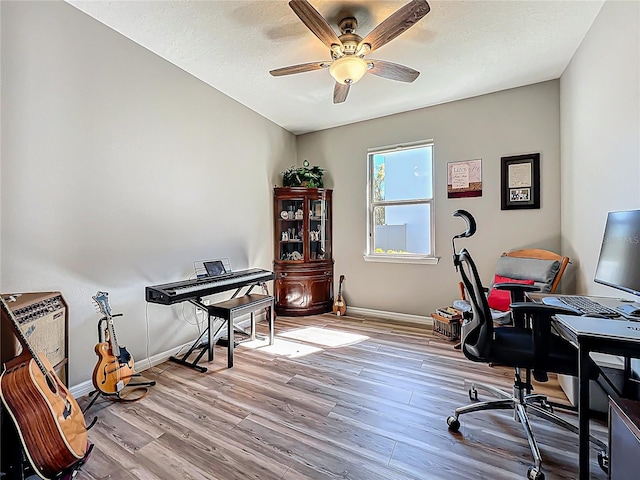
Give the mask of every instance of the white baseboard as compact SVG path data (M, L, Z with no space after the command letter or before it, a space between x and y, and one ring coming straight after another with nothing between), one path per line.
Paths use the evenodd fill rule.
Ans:
M424 325L433 325L433 319L429 316L424 316L375 310L358 307L354 307L348 306L347 316L373 318L378 319L399 321Z
M181 349L186 348L191 346L192 342L190 342L185 344L157 354L145 359L135 360L135 371L139 373L149 368L162 363L172 356L178 353ZM72 386L69 390L74 398L79 398L95 390L91 379Z
M191 342L178 346L164 352L162 352L145 359L135 360L135 371L138 373L164 362L170 357L176 354L182 350L191 346L193 342ZM69 390L74 398L79 398L95 390L91 379L72 386ZM233 324L241 328L248 328L250 324L250 313L240 317ZM256 323L267 319L264 312L256 313Z
M348 307L348 316L370 318L374 319L398 321L417 324L425 326L433 326L433 319L429 316L424 316L375 310L357 307ZM136 372L139 373L149 368L160 364L183 349L191 346L192 342L178 346L164 352L159 353L148 358L140 359L135 361ZM88 394L95 390L92 380L90 379L75 385L69 389L74 398L79 398ZM241 327L246 328L251 320L243 319L235 324ZM256 315L257 322L267 317L263 313Z

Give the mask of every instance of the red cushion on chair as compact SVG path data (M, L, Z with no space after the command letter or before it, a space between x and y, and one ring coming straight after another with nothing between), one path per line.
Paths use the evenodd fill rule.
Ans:
M501 290L493 288L492 289L488 297L488 305L493 309L503 311L508 311L511 301L510 292L506 290ZM502 283L513 283L530 285L534 285L534 280L526 280L514 279L497 275L495 275L493 284Z

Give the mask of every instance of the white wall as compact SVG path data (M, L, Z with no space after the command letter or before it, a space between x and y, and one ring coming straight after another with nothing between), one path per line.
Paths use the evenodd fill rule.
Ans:
M578 293L597 295L629 297L623 292L593 283L607 211L640 209L640 3L607 0L587 35L561 78L562 218L562 251L571 256L576 268L576 289Z
M171 307L145 303L144 287L187 278L193 271L193 260L229 256L235 269L253 267L272 268L272 186L279 182L278 172L295 162L295 137L279 127L74 8L62 2L1 2L2 77L1 280L1 292L61 291L70 306L70 384L89 380L97 359L93 350L99 316L94 310L90 297L99 289L108 291L113 312L125 314L115 322L119 339L137 359L144 358L193 339L196 333L192 310L182 305Z
M333 233L336 276L342 274L346 276L343 292L348 305L377 310L427 316L432 309L452 302L458 295L457 285L459 280L451 261L451 236L464 230L465 222L451 216L454 210L462 208L471 211L478 223L478 233L471 239L458 243L469 248L486 282L491 279L498 256L504 251L527 247L537 247L560 251L560 193L559 82L552 81L304 135L298 138L298 161L308 160L327 169L327 186L335 187ZM435 186L436 254L442 258L437 266L378 263L365 263L363 259L366 238L366 157L368 148L415 141L434 139ZM541 153L541 208L537 210L500 210L500 157L533 152ZM483 193L481 198L447 199L447 162L482 158Z
M230 256L235 268L272 266L271 186L280 183L279 172L296 162L296 137L73 8L61 2L0 2L2 63L0 256L2 292L60 290L70 304L71 385L88 380L96 360L93 349L97 319L89 297L99 289L108 290L114 311L126 314L116 325L119 338L139 359L192 339L196 330L190 308L146 305L143 287L188 277L196 259ZM305 135L297 138L297 162L306 159L327 169L327 187L334 187L334 247L337 275L346 274L344 292L350 306L421 315L456 298L458 278L451 264L450 237L464 227L450 212L463 207L478 219L479 233L466 242L488 282L499 254L505 250L537 246L571 255L580 291L615 294L592 281L606 211L640 207L638 3L608 0L562 79ZM437 222L436 252L442 258L438 266L364 263L366 148L424 139L435 139ZM500 211L500 156L541 152L542 197L540 210ZM446 199L446 163L483 158L483 197L470 199ZM562 183L560 179L560 144L562 139Z

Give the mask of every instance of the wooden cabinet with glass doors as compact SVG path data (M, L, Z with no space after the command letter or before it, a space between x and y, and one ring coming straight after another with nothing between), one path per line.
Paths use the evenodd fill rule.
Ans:
M289 316L313 315L332 311L333 296L332 217L332 190L319 188L291 187L275 187L274 192L275 252L274 265L275 279L274 283L275 309L277 314Z

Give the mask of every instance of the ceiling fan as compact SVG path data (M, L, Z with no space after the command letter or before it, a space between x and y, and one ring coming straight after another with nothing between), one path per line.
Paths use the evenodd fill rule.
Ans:
M339 37L321 14L306 0L290 0L289 5L302 22L329 48L332 60L307 63L275 69L268 72L273 76L281 76L306 72L328 68L331 75L336 81L333 94L333 103L345 102L351 85L360 80L367 72L388 79L412 83L421 73L406 66L382 60L364 59L365 55L381 47L395 38L412 26L429 12L430 8L426 0L412 0L387 18L369 33L364 39L355 33L358 21L352 17L343 18L338 24L342 33Z

